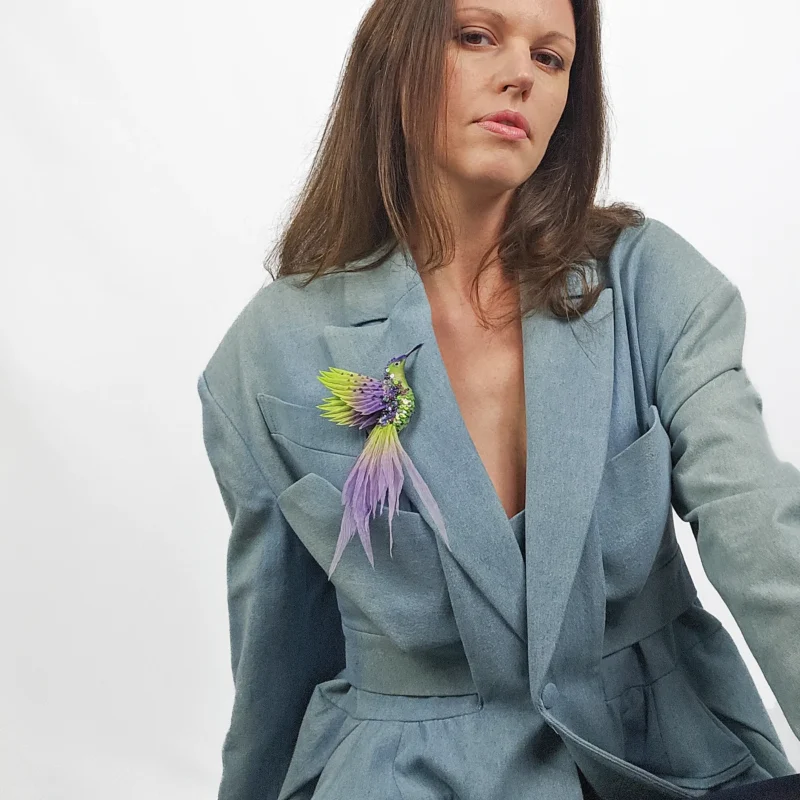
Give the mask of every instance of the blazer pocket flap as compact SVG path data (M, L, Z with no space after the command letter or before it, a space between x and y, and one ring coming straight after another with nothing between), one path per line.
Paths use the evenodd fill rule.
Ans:
M661 422L657 407L651 404L652 422L647 430L623 450L607 462L601 483L595 513L602 544L603 560L609 599L618 599L635 593L643 584L653 567L671 511L671 445L669 437Z
M284 516L315 559L327 568L333 558L343 516L342 491L321 475L311 472L292 484L277 496L277 502ZM388 521L388 507L385 503L382 511L379 503L375 517L369 517L370 537L376 559L384 563L391 574L400 573L407 580L412 580L416 572L418 583L427 564L441 574L441 567L434 535L422 516L416 512L399 509L394 512L392 527L394 538L392 557L389 552ZM336 574L344 577L350 574L350 569L369 565L357 533L348 544ZM356 558L350 553L351 547L361 553Z
M445 657L445 650L459 640L434 532L417 512L397 510L392 519L393 547L390 555L388 525L388 508L379 506L377 516L368 520L375 562L372 569L357 533L348 543L331 579L337 588L337 597L343 625L364 632L374 645L377 637L387 637L393 647L402 653L435 651L439 660ZM316 562L327 571L331 563L340 532L343 509L340 490L321 475L309 472L278 495L277 502L285 518ZM351 633L347 638L350 660L369 657L362 647L356 647Z
M326 479L315 473L308 473L278 494L277 503L291 525L293 519L300 524L298 528L308 527L309 522L326 527L340 519L343 509L341 491Z
M319 451L357 458L360 454L366 441L368 432L355 427L341 425L322 416L321 409L288 402L276 396L262 392L257 394L257 400L268 429L273 436L283 438L303 447Z

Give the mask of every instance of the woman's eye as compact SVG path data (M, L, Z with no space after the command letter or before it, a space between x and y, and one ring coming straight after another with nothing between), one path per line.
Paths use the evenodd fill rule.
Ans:
M555 59L555 64L550 67L559 70L564 68L564 61L554 54L550 53L542 53L538 55L542 55L549 58Z
M564 62L560 57L552 53L545 52L538 54L555 60L555 63L551 65L544 65L551 69L558 70L564 69ZM477 31L465 31L461 33L459 38L463 41L465 37L469 36L481 38L489 38L488 34ZM471 46L480 46L475 42L466 42Z
M466 36L481 37L488 38L487 34L475 31L469 31L461 34L462 40ZM474 42L470 44L475 44Z

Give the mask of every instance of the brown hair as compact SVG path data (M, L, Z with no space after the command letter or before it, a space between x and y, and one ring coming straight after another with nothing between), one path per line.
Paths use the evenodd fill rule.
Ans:
M372 270L384 262L398 242L407 248L411 220L419 220L422 244L430 256L418 269L437 268L453 259L454 240L433 166L434 144L439 133L437 110L446 100L443 77L446 65L446 45L456 26L452 0L376 0L363 17L352 43L337 94L306 184L291 211L291 218L263 266L275 280L288 275L311 274L304 286L320 275L344 270L350 262L363 259L381 249L380 258L351 271ZM522 312L546 308L559 317L585 313L594 305L603 285L588 286L581 264L591 259L605 259L622 229L644 222L644 214L636 207L617 202L604 208L593 203L602 169L607 170L607 103L602 79L599 0L572 0L577 37L566 107L538 169L515 190L499 237L483 256L471 290L476 299L479 278L496 248L504 275L519 277ZM567 276L573 269L580 273L584 292L577 304L569 298ZM488 323L478 300L474 308L483 325ZM280 265L276 274L269 266L276 251Z

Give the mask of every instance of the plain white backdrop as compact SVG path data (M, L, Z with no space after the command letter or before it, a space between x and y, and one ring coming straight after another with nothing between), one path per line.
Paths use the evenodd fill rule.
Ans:
M310 165L350 41L368 0L207 2L90 0L5 0L0 7L0 470L0 627L0 794L8 800L195 800L215 797L232 699L224 565L229 523L203 448L196 380L230 323L268 277L260 265ZM799 6L794 0L748 3L725 0L604 0L604 47L614 135L610 184L599 200L627 200L676 229L742 289L748 313L745 365L763 400L765 421L778 457L800 466L798 186ZM798 770L800 750L728 611L704 576L689 526L675 519L702 600L736 636Z

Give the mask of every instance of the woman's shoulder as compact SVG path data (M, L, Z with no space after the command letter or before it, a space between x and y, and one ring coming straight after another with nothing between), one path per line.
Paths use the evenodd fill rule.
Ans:
M327 324L335 324L343 295L343 276L332 272L302 286L307 276L297 275L282 277L264 284L250 297L224 332L203 369L204 375L222 391L228 386L238 397L245 385L251 394L256 391L280 393L281 389L307 359L317 356L315 350L321 347L320 333Z
M641 224L624 229L609 254L606 265L608 285L613 289L615 307L625 315L629 328L636 327L640 339L650 337L658 341L674 341L697 306L712 292L722 289L728 290L734 285L725 273L684 236L669 225L654 217L646 217Z
M641 224L623 229L608 256L608 273L611 284L616 291L633 298L639 304L683 306L699 301L710 291L730 281L723 271L713 263L689 240L669 225L654 217L646 217Z
M268 343L294 341L306 331L334 321L336 308L340 305L336 298L341 298L343 290L342 276L333 273L317 278L304 287L305 275L294 275L281 277L264 284L243 306L225 333L223 339L245 342L257 347Z

